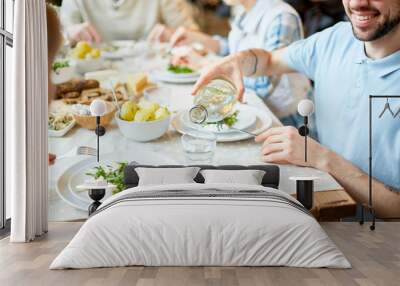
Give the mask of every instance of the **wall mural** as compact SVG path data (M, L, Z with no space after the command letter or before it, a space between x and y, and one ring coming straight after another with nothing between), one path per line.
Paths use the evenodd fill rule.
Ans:
M171 9L175 2L170 0L171 7L157 6L148 3L132 8L126 8L127 0L103 2L105 9L98 9L97 4L80 5L78 1L58 1L53 27L63 39L49 36L50 43L54 42L57 51L51 60L50 74L53 85L50 91L49 112L49 134L50 190L49 213L50 220L68 220L85 218L111 196L122 193L128 186L126 168L133 165L157 166L162 165L186 166L191 165L227 165L242 166L272 163L280 167L279 189L290 195L304 198L303 205L312 212L319 208L314 203L321 195L318 191L343 190L349 208L342 212L339 207L329 219L340 219L355 215L356 202L350 196L361 197L352 189L346 192L341 184L346 184L342 178L315 163L314 157L319 145L330 148L362 171L366 182L368 169L367 156L368 145L366 127L348 135L349 139L346 143L332 135L335 128L343 132L351 125L340 119L352 120L349 115L359 105L367 110L367 103L356 98L342 99L352 111L345 116L335 101L328 104L315 101L312 95L322 92L307 77L317 81L319 76L313 66L336 66L331 61L334 56L318 57L305 46L303 56L311 59L306 68L293 57L290 67L307 75L286 72L282 75L268 75L261 65L266 65L265 53L260 50L275 50L295 42L305 37L301 16L285 2L257 1L251 13L238 7L230 7L231 25L225 36L206 33L203 26L189 9L194 3ZM395 109L390 97L385 97L386 103L375 117L383 122L389 116L394 119L400 118L400 109ZM295 15L288 31L276 32L281 24L274 21L284 13ZM366 86L367 75L344 85L342 94ZM399 183L394 176L376 171L377 179L388 179L389 185ZM334 22L344 16L343 5L330 1L337 9L337 16L329 18ZM242 55L236 64L232 59L225 64L216 65L224 56ZM210 17L206 10L198 9L198 19ZM362 114L354 117L360 126L367 123ZM351 24L347 22L335 26L339 35L340 26L349 28ZM273 31L277 33L271 41L264 35ZM290 152L296 150L296 156L278 157ZM341 202L336 191L332 196L332 201ZM337 73L333 76L339 82L345 80ZM348 32L349 42L353 43L354 35ZM372 210L371 200L363 206ZM329 86L323 92L341 87ZM131 9L129 18L123 9ZM291 137L289 145L282 137ZM142 19L143 25L137 25L137 19ZM370 64L366 58L359 64ZM162 13L168 8L169 15ZM302 102L310 103L301 107ZM286 129L281 126L293 126Z

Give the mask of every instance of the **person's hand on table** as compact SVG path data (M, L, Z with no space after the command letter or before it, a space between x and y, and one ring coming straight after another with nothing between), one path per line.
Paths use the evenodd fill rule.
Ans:
M56 159L56 155L54 154L49 153L48 156L48 162L49 166L54 165Z
M208 35L203 33L199 31L193 30L183 27L179 27L171 37L169 42L172 47L187 45L194 43L199 43L207 49L216 53L220 50L219 42Z
M297 129L291 126L285 126L283 127L277 127L269 129L255 138L255 142L262 143L261 152L263 161L268 163L291 164L302 166L313 167L318 169L322 169L322 166L327 157L326 155L329 151L328 149L320 144L312 138L308 138L307 144L308 152L308 159L306 163L304 158L305 154L305 145L304 138L299 134Z
M174 55L174 52L169 63L174 66L185 66L190 68L195 71L199 71L204 67L210 64L210 63L209 59L205 57L198 52L193 48L189 47L183 47L177 49L183 49L183 51L178 53L177 51Z
M206 85L212 80L218 78L224 78L229 81L237 88L238 92L238 100L241 101L243 100L244 88L243 78L243 74L240 61L241 61L240 53L226 57L216 63L211 65L203 70L199 79L194 86L192 90L192 95L195 95L200 89Z
M95 27L91 24L87 22L85 22L85 23L73 25L67 29L67 33L72 41L74 42L85 41L92 43L100 43L102 39L101 38Z
M174 30L164 25L160 24L156 24L150 32L147 38L148 41L157 42L168 42L170 39L174 32Z

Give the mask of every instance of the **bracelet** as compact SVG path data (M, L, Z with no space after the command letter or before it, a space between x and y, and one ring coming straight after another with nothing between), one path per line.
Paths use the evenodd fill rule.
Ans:
M252 54L255 59L255 61L253 71L249 76L251 76L255 74L256 74L258 65L258 58L255 52L251 49L247 50Z

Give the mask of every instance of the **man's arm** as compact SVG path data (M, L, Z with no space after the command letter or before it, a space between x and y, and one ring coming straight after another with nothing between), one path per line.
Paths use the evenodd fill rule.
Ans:
M297 129L290 127L280 127L278 128L272 128L255 138L257 142L263 142L262 149L263 160L270 163L276 163L293 164L303 166L312 167L326 172L332 175L355 200L360 203L368 203L369 177L365 173L348 161L336 153L312 139L308 139L308 161L304 162L304 138L299 135ZM400 217L400 192L395 192L380 182L374 179L372 187L373 191L372 195L374 208L378 217L387 218L396 218Z
M332 151L329 151L326 159L320 168L325 171L331 174L340 184L357 202L368 203L369 195L368 197L369 189L369 176L351 163ZM377 180L373 179L372 182L372 203L378 217L383 218L400 218L400 193L385 185Z
M239 55L241 63L243 67L244 75L248 77L269 76L277 75L281 75L286 73L297 72L291 68L283 58L286 48L282 48L271 52L261 49L251 49L247 51L241 52Z
M270 52L260 49L253 49L237 53L227 57L210 66L202 72L202 75L196 83L192 91L193 95L197 93L199 89L200 89L213 79L222 76L233 83L238 90L238 99L241 100L244 92L243 77L253 77L279 75L286 73L296 72L286 63L283 56L287 48L282 49Z
M328 29L323 32L315 34L304 40L297 41L284 48L270 52L260 49L253 49L237 53L227 57L205 70L193 89L191 94L195 94L203 86L213 79L222 76L233 82L239 91L239 99L241 99L244 91L242 77L244 76L248 77L271 76L294 72L299 72L304 74L311 79L314 79L319 60L321 56L318 50L324 50L324 47L333 30L334 29Z

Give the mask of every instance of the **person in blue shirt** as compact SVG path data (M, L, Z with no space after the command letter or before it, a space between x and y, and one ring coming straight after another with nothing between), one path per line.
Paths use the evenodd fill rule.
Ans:
M297 12L288 4L281 0L223 0L227 5L234 6L237 12L236 16L231 24L231 29L227 38L216 36L213 37L201 32L182 27L178 28L176 32L171 36L171 46L184 45L195 43L201 43L208 49L222 56L249 49L250 48L261 48L265 50L272 51L287 46L292 43L303 38L303 32L301 19ZM296 113L298 101L306 98L310 94L312 89L309 80L301 74L297 73L296 74L276 75L268 77L264 76L249 78L244 78L244 83L246 88L255 92L259 97L263 99L275 115L286 125L298 126L301 119Z
M297 71L306 75L315 82L315 117L319 141L309 140L309 160L304 162L304 140L295 128L289 127L272 128L257 137L256 142L262 142L262 155L265 162L287 163L316 168L328 172L359 202L368 202L368 182L369 142L368 138L369 120L369 95L400 95L400 2L388 0L373 1L359 0L342 0L349 22L343 22L280 50L271 52L260 49L254 49L234 54L224 59L205 70L193 89L193 94L215 77L223 75L234 82L238 89L243 92L244 88L242 76L277 75ZM400 129L399 118L395 118L388 112L380 117L386 102L385 100L375 101L372 107L373 125L372 133L373 153L373 204L378 217L400 217ZM389 102L394 113L400 109L400 101L392 98Z

